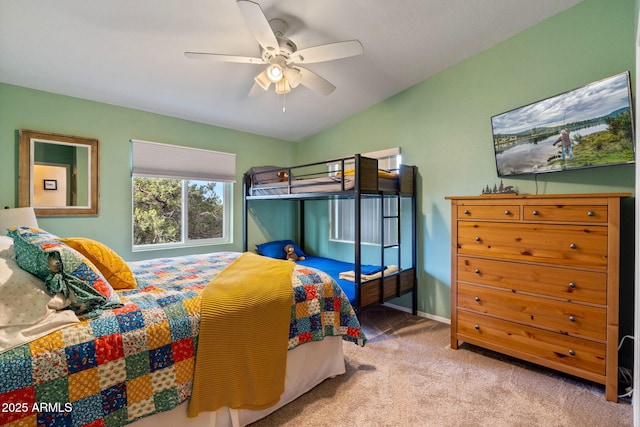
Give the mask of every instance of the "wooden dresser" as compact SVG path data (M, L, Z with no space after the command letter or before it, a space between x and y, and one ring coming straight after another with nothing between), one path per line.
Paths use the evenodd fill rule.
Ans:
M472 197L447 197L452 205L451 345L454 350L463 341L516 357L606 385L606 400L617 401L618 369L618 319L620 199L631 195L627 193L604 194L534 195L491 195Z

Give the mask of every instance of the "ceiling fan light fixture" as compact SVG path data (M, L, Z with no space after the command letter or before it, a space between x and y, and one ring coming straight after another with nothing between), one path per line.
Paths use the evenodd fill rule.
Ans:
M272 82L271 81L268 77L266 72L268 71L264 70L254 78L255 82L263 89L266 91L267 90L268 90Z
M291 67L287 67L284 72L284 75L291 88L295 88L300 84L302 80L302 76L299 70Z
M291 87L286 79L282 78L279 82L275 83L275 92L278 94L285 94L291 91Z
M280 65L276 64L272 64L267 67L266 72L267 77L268 77L271 82L276 83L280 81L283 77L284 75L283 70Z
M266 69L266 74L271 82L276 83L280 81L284 78L284 74L287 68L285 59L281 56L277 56L272 58L269 64Z

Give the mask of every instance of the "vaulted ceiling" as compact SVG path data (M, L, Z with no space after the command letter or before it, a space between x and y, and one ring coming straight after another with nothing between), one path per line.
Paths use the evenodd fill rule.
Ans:
M365 52L361 55L304 66L336 86L336 91L326 96L301 85L285 95L253 88L254 77L264 69L264 65L199 61L185 57L184 51L194 51L260 57L260 48L235 0L151 0L90 2L82 0L0 0L0 81L7 83L166 115L291 141L300 141L357 113L580 2L580 0L256 0L267 19L280 18L288 24L286 35L299 49L346 40L359 39Z

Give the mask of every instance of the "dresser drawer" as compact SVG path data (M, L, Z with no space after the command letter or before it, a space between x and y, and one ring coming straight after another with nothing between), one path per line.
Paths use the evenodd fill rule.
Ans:
M471 219L508 220L520 220L520 206L516 204L512 205L470 205L458 206L457 215L459 219Z
M459 283L458 288L458 308L469 310L534 326L549 329L559 333L601 340L606 339L606 310L602 308L556 300L495 289Z
M606 273L602 272L578 270L567 268L536 265L524 265L520 263L462 256L457 257L457 272L459 281L488 285L515 291L542 294L563 299L605 305L606 301Z
M600 343L555 333L494 318L464 311L459 311L458 316L458 339L479 345L517 357L559 369L578 375L577 370L586 371L600 376L605 374L605 345ZM602 383L602 378L585 375L580 375ZM570 369L560 369L564 366Z
M524 205L523 219L526 221L546 221L569 222L592 223L607 223L608 219L608 209L606 205Z
M580 226L521 223L508 223L472 221L459 221L457 233L457 248L459 254L470 255L573 266L607 269L607 227L591 225Z

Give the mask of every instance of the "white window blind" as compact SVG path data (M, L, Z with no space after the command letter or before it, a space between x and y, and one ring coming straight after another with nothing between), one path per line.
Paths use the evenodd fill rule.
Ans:
M139 140L131 140L132 146L132 172L133 176L150 177L161 177L181 179L223 182L236 182L235 154L200 149Z

